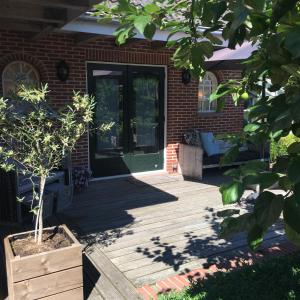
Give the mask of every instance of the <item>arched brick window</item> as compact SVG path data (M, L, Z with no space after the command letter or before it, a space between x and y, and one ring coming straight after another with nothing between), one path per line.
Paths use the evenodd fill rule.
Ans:
M40 81L38 72L32 65L24 61L14 61L5 66L2 75L2 80L3 96L8 97L16 94L17 90L20 85L24 85L27 87L37 87Z
M216 89L218 84L217 77L211 72L206 72L205 76L203 78L199 83L198 90L198 111L199 113L204 112L215 112L216 110L216 102L211 102L210 103L209 98L212 92Z

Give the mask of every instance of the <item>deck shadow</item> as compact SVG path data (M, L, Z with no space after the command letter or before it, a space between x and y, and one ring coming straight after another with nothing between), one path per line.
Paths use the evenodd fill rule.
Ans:
M95 289L95 285L96 283L99 279L101 275L99 271L98 271L85 253L83 253L83 272L84 292L84 299L88 299L92 294Z
M212 265L216 265L220 269L224 268L228 269L231 263L230 260L233 259L244 261L244 259L253 259L256 254L250 250L247 244L247 238L246 233L239 233L227 239L221 239L219 235L220 231L220 223L221 217L219 217L216 208L206 207L205 210L210 216L205 218L207 223L214 233L200 237L192 231L188 231L183 234L186 241L184 248L178 249L176 244L164 242L162 238L158 235L151 238L152 246L148 247L137 247L135 252L143 254L146 257L151 259L153 263L164 263L168 267L172 268L175 272L179 272L182 274L190 272L194 268L182 268L191 262L197 260L199 263L199 267L208 268ZM283 225L280 221L269 229L265 235L265 240L262 247L268 244L276 245L286 240L283 234ZM244 211L252 211L254 202L252 200L243 206Z
M176 201L178 198L149 183L137 179L133 177L128 178L107 180L92 183L87 190L75 197L74 204L72 208L58 215L59 219L64 221L71 228L76 232L80 241L85 244L87 249L95 244L105 247L114 243L120 238L126 235L133 235L134 231L131 228L136 222L134 217L128 211L135 209Z

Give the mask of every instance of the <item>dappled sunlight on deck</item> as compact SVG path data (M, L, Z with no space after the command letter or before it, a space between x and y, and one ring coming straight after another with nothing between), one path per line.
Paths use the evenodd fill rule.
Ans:
M204 174L203 182L184 181L180 176L164 174L137 178L131 177L106 181L100 181L92 183L88 190L76 196L72 208L59 217L77 232L79 238L86 246L86 251L92 259L100 251L136 286L152 283L176 273L183 273L198 268L203 268L213 263L221 267L229 263L229 258L234 256L251 255L247 246L245 234L239 234L227 240L218 238L219 226L222 218L218 217L218 212L224 209L218 189L219 184L224 180L219 170ZM272 245L284 240L282 227L279 223L266 233L265 245ZM240 206L232 204L230 207L246 211L252 208L252 201Z

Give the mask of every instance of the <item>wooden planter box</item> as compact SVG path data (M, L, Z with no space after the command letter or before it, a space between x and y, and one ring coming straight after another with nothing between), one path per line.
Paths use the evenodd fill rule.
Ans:
M197 146L188 145L184 144L180 144L179 147L179 174L182 174L184 177L198 180L202 180L203 162L203 151L201 147Z
M82 253L82 246L64 224L58 227L63 230L73 243L68 247L57 249L47 252L22 257L14 255L11 245L12 239L20 238L32 232L27 232L8 236L4 241L6 264L7 280L8 284L9 300L17 300L22 299L27 300L31 299L66 300L83 300ZM44 231L51 231L56 228L54 227L44 229Z

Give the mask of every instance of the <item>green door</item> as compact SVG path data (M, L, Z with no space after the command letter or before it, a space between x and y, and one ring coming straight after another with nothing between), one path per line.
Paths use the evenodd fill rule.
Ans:
M88 65L88 85L89 93L95 97L96 104L94 122L93 126L105 126L109 128L103 132L99 131L90 135L90 162L92 171L94 177L108 176L163 169L164 127L164 68L158 67L151 67L99 64L92 63Z

